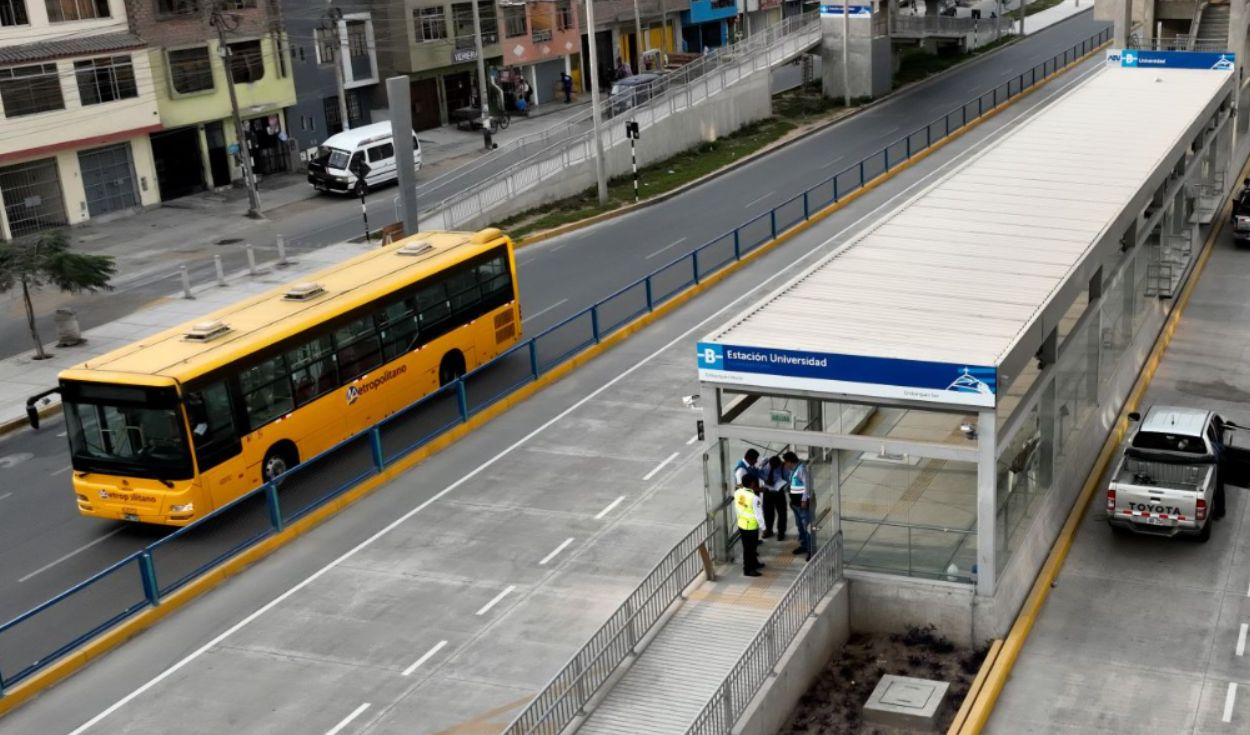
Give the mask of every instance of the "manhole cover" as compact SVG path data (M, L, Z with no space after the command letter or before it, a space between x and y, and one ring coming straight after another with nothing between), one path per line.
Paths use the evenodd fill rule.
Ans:
M221 245L227 245L236 244L244 242L244 239L240 238L224 238L216 241L215 244L220 246Z

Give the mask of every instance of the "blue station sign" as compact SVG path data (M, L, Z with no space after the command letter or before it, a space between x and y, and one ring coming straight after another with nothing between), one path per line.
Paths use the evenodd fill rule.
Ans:
M758 387L803 390L982 407L994 407L996 398L996 370L992 367L850 355L817 353L701 342L697 346L697 362L700 381Z
M1158 51L1135 49L1115 49L1106 51L1106 63L1126 68L1179 69L1193 69L1231 71L1235 70L1235 54L1230 52Z

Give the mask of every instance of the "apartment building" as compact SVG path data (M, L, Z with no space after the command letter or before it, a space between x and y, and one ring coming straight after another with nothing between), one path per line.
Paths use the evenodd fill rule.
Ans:
M135 209L158 202L155 166L148 135L161 129L153 75L145 42L129 30L124 0L0 0L0 187L3 208L0 218L0 237L10 239Z
M227 186L242 176L240 155L250 155L254 172L261 176L291 169L294 145L289 143L285 112L296 102L295 87L278 0L125 0L131 32L146 41L161 129L149 135L161 201L166 201L209 188ZM241 147L233 120L227 83L233 81L247 141Z

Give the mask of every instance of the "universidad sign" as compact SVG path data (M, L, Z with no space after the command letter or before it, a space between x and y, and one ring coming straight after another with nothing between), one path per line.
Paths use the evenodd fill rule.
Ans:
M701 342L697 346L697 362L700 380L754 387L800 390L984 407L995 407L996 368L958 364L729 345Z
M1195 69L1229 71L1235 70L1235 54L1229 52L1158 51L1135 49L1115 49L1106 51L1106 64L1127 68L1180 69Z
M850 18L871 18L872 10L871 5L849 5L845 6L841 4L822 4L820 7L820 15L841 17L844 13L843 8L845 7L849 8L849 14Z

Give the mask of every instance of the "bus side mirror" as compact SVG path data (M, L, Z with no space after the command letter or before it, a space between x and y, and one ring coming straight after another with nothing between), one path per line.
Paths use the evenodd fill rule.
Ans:
M39 426L40 417L37 409L28 401L26 408L26 412L29 424L33 430L38 430Z

